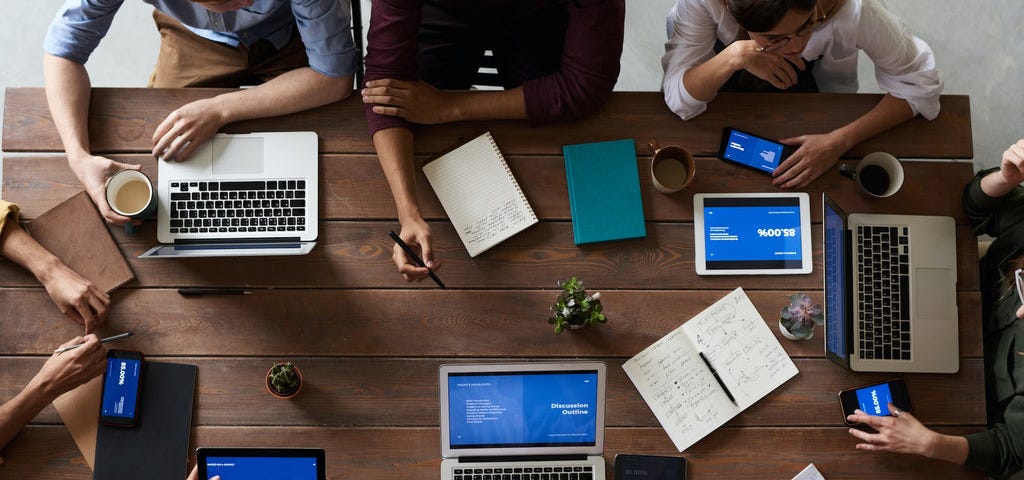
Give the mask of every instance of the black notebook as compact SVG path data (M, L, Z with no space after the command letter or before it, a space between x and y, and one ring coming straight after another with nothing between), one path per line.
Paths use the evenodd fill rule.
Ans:
M99 425L97 437L95 469L92 480L131 480L144 478L148 480L182 480L186 478L193 403L198 368L192 365L152 362L146 361L143 372L140 417L134 428L122 428Z

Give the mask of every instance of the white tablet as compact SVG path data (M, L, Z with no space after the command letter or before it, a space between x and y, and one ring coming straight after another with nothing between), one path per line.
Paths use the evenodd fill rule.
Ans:
M695 194L694 199L695 260L697 273L703 275L807 274L812 272L812 254L809 197L807 193L738 193L734 194Z

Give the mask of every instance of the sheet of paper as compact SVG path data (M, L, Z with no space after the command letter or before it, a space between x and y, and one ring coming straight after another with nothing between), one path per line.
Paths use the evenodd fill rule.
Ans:
M488 132L471 141L424 165L423 171L470 255L475 256L539 221L521 191Z
M102 389L102 375L58 397L53 404L59 415L64 422L90 469L94 469L97 435Z
M798 371L742 289L738 288L681 326L623 364L623 368L680 452L686 449L795 375ZM699 356L702 350L736 399L737 404L732 403Z
M794 477L793 476L792 480L825 480L825 478L816 468L812 462L804 469Z

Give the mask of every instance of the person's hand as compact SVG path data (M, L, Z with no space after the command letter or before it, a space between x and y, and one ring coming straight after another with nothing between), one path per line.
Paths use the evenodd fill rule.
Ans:
M69 164L103 217L110 223L121 225L132 220L127 217L118 214L111 209L106 198L105 187L106 179L118 171L125 169L140 170L142 166L117 162L105 157L92 155L69 160ZM132 223L141 226L141 220L137 220Z
M189 158L196 148L212 137L225 122L224 116L216 106L216 99L202 99L187 104L170 113L155 130L152 139L154 146L151 154L156 158L167 161L183 161Z
M399 237L413 250L419 249L421 258L427 267L419 267L396 242L393 247L392 259L407 282L421 281L429 276L428 268L437 272L441 267L441 262L434 260L430 244L431 240L430 227L420 218L416 220L408 220L403 223Z
M752 74L770 83L777 88L784 90L789 88L796 84L798 80L796 70L804 71L806 66L800 55L790 56L784 56L774 52L758 52L758 45L752 40L745 40L731 43L729 48L733 49L739 60L739 65Z
M834 134L815 134L783 139L779 141L786 145L799 147L794 153L779 165L774 172L772 184L781 188L794 189L803 188L819 177L836 163L841 155L848 149Z
M110 297L91 282L83 278L60 261L55 261L41 273L40 279L50 297L63 313L76 322L85 326L85 333L88 334L105 321L110 301Z
M192 469L192 470L186 480L198 480L198 466L197 466ZM220 478L218 474L217 476L212 477L208 480L220 480Z
M106 367L106 350L94 334L90 334L83 337L76 337L60 347L83 343L80 347L59 354L55 353L48 359L26 388L26 390L38 391L49 401L103 373Z
M389 116L396 116L418 124L434 124L450 122L454 120L451 108L454 94L440 90L422 81L406 81L391 79L382 79L366 82L366 87L361 92L363 103L374 104L372 110L376 113Z
M999 172L1004 182L1010 185L1017 185L1024 181L1024 139L1021 139L1007 149L1003 154Z
M936 443L939 434L921 424L914 416L907 412L901 411L890 402L887 406L894 416L877 416L869 415L858 409L846 419L851 422L864 423L879 433L870 433L854 428L848 429L851 435L862 441L855 446L858 450L880 451L931 456L930 448Z

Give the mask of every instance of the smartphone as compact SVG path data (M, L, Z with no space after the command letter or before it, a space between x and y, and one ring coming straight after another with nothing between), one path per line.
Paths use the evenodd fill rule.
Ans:
M772 174L781 163L793 153L792 148L777 142L727 126L723 131L718 157L725 161L737 164L767 174Z
M122 350L109 350L107 356L107 366L103 383L103 389L100 416L100 422L106 425L120 427L133 427L137 422L140 410L142 378L144 367L143 356L141 352Z
M912 406L905 381L901 377L890 381L843 390L839 394L839 398L843 412L844 419L858 409L870 415L887 416L891 414L888 407L888 403L892 403L899 409L903 411L912 412ZM850 426L854 424L847 421Z
M615 480L686 480L686 459L682 457L653 455L617 454L615 458Z

